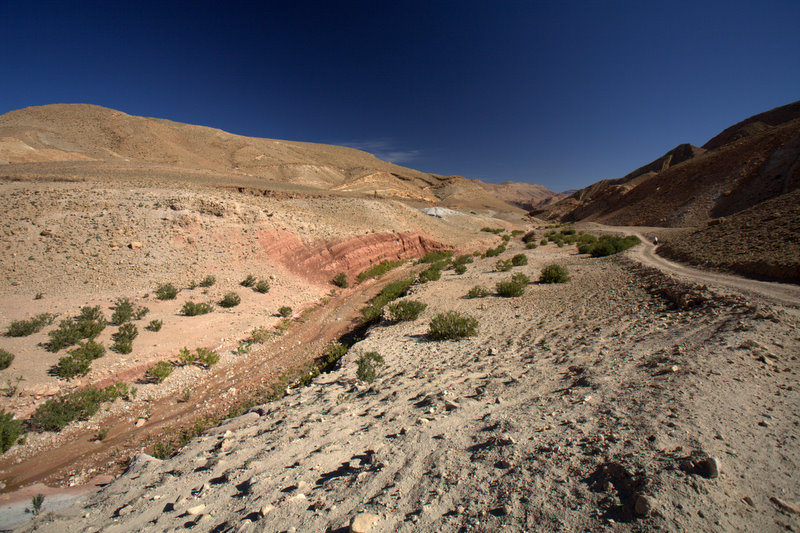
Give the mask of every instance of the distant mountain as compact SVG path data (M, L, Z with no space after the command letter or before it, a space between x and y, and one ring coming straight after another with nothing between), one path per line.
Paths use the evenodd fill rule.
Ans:
M16 110L0 116L0 168L26 165L41 174L67 168L72 172L107 172L111 167L116 172L131 175L143 168L159 168L162 176L179 168L212 173L228 186L242 184L253 187L278 183L308 191L324 191L394 198L455 207L484 208L500 211L520 211L519 207L487 192L472 180L457 176L443 176L422 172L383 161L366 152L341 146L240 136L212 128L185 124L162 119L141 117L98 106L85 104L55 104Z
M479 185L497 197L506 202L526 210L530 210L546 206L566 196L564 193L556 193L541 185L521 182L505 181L499 184L487 183L480 180L473 180Z
M644 225L673 227L702 225L710 219L730 215L800 187L800 101L749 118L723 131L700 148L687 144L680 145L652 162L621 178L601 181L580 190L549 206L532 211L533 215L547 219L567 221L588 220L620 225Z

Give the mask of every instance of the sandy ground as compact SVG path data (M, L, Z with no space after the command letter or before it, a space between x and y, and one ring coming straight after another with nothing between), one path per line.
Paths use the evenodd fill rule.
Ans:
M20 529L24 531L164 531L189 528L205 531L338 531L362 513L375 515L371 531L607 530L634 531L798 530L798 468L798 301L792 294L775 299L770 292L746 291L705 278L698 287L689 271L673 278L642 262L653 261L645 245L621 258L593 259L553 245L523 252L517 243L505 254L524 252L531 263L514 269L536 279L542 266L556 261L569 269L572 281L561 285L531 284L521 298L463 299L469 288L479 283L489 288L510 274L493 272L494 259L477 260L462 277L447 271L440 281L416 287L408 297L429 304L417 322L379 325L342 360L341 368L317 378L312 384L206 432L168 461L142 460L103 490L67 509L46 513ZM481 323L478 336L458 341L431 342L424 336L434 313L453 309L473 315ZM371 386L356 379L357 354L377 350L386 362Z

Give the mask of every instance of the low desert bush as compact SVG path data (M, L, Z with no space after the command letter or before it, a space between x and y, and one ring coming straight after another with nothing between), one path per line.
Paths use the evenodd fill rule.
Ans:
M505 244L502 244L495 248L490 248L485 251L483 255L488 258L489 257L495 257L506 251L506 247Z
M332 283L337 286L341 288L346 288L349 286L346 274L344 272L340 272L332 279Z
M540 241L540 245L543 246L547 245L548 244L548 240L547 239L543 239Z
M494 228L484 227L480 230L483 232L487 232L491 233L498 234L502 233L505 230L502 228Z
M421 263L436 263L441 261L445 261L449 262L453 255L453 251L433 251L425 254L419 261Z
M18 337L28 336L38 332L46 326L52 324L52 323L56 315L49 313L42 313L26 320L13 321L10 325L6 333L7 336Z
M525 249L533 249L537 248L537 244L534 242L528 242L525 247L527 248Z
M46 347L48 351L55 352L75 344L82 339L94 339L103 331L106 326L106 322L100 311L99 307L87 307L82 308L81 313L76 319L69 318L61 321L58 328L48 333L49 341Z
M199 286L201 287L208 288L212 286L216 283L216 278L212 275L208 275L200 281Z
M270 289L270 284L265 280L259 280L255 285L254 289L258 292L264 294L268 293Z
M467 271L467 267L463 264L459 264L454 267L454 272L459 275L463 274Z
M495 265L495 270L499 272L503 272L512 270L513 265L511 261L512 260L498 260Z
M218 362L220 358L219 354L217 352L203 348L197 348L196 351L198 364L206 368L209 368Z
M385 273L403 264L403 261L384 260L379 263L368 268L357 276L357 282L360 283L370 278L374 278L379 277Z
M528 259L526 258L528 257L523 254L517 254L512 257L511 261L513 266L523 266L528 264Z
M454 266L470 264L474 262L474 258L470 255L464 254L466 255L461 255L456 257L453 261Z
M178 366L188 366L193 365L196 361L196 355L189 350L185 347L180 350L178 357Z
M167 361L160 361L148 369L145 375L150 382L161 383L173 372L173 366Z
M57 364L52 369L53 374L65 379L71 379L77 376L83 376L88 374L91 368L91 359L69 355L60 358Z
M264 326L260 326L255 328L251 332L251 339L253 343L263 343L267 341L272 335L269 329Z
M510 280L498 282L496 285L497 294L503 297L518 297L523 295L526 288L530 281L528 277L521 273L517 273L511 276Z
M430 281L436 281L440 279L441 275L441 268L439 268L437 264L435 264L420 272L417 279L418 283L426 283Z
M240 281L240 285L247 288L251 287L255 284L257 280L256 279L252 274L248 274L246 278L241 282Z
M118 298L115 303L114 313L112 315L111 322L116 325L121 325L132 320L139 320L145 316L149 311L148 307L138 306L134 306L132 302L127 298Z
M380 319L383 307L387 305L388 303L405 295L409 288L414 282L414 278L405 278L405 279L390 283L383 288L379 294L368 303L362 310L362 323L365 324L376 322Z
M290 316L291 315L293 311L291 307L287 306L283 306L279 308L278 313L280 316L285 318Z
M14 445L23 431L23 425L21 421L15 419L13 413L6 413L4 409L0 409L0 453L4 453Z
M362 381L368 383L374 382L378 372L378 368L383 365L384 361L382 356L376 352L366 352L360 354L357 360L357 378Z
M226 308L231 308L236 306L241 303L241 297L234 292L229 292L224 295L222 299L219 303L220 306Z
M155 319L150 321L148 325L144 328L152 332L156 332L160 331L163 325L163 321Z
M632 247L641 242L637 236L629 236L623 237L607 235L603 235L595 242L588 241L586 242L580 242L577 250L581 253L587 253L594 257L600 257L612 255L620 252Z
M184 303L182 309L182 313L186 316L194 316L203 315L211 312L213 308L210 304L206 303L197 303L190 301Z
M155 292L157 299L162 300L173 300L177 297L178 289L171 283L166 283L158 286Z
M478 321L474 318L464 314L454 311L448 311L436 315L431 321L429 325L428 337L433 340L438 340L459 339L465 337L477 335L478 329Z
M511 232L511 236L514 237L521 235L524 233L526 233L522 230L516 229Z
M569 274L565 268L556 264L551 264L544 268L541 273L539 279L539 283L563 283L569 281Z
M388 305L388 311L387 318L391 321L395 322L416 320L425 309L428 304L414 300L403 300Z
M135 324L130 323L126 323L119 327L118 331L111 336L114 341L112 347L117 353L126 354L131 353L133 340L138 336L138 330Z
M15 358L14 354L0 348L0 370L3 370L9 367Z
M60 431L68 424L75 420L87 420L96 413L104 402L112 401L120 395L117 387L113 385L102 389L91 386L81 390L51 399L40 405L36 410L28 423L32 431Z
M487 289L479 285L476 285L469 290L466 297L471 299L474 298L482 298L488 296L489 293Z

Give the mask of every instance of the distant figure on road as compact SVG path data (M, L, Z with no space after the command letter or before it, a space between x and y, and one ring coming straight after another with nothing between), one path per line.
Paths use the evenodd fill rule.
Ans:
M653 241L654 246L657 246L658 244L658 237L656 236L654 236Z

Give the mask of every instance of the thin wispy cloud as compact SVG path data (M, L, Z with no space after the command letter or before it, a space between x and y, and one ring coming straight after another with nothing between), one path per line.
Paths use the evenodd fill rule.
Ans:
M402 163L412 161L421 155L421 150L404 149L388 139L375 139L375 140L330 142L333 144L359 149L371 153L380 159L394 163Z

